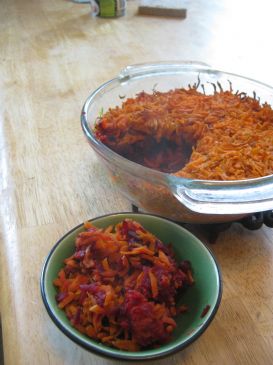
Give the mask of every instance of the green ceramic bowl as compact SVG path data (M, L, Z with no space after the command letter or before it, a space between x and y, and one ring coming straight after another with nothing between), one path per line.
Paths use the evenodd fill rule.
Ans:
M195 284L186 291L181 299L181 303L188 305L189 311L180 315L176 318L177 326L173 334L173 339L168 343L158 348L136 352L128 352L108 347L89 338L73 328L63 311L58 308L55 300L56 290L52 283L58 272L63 265L63 260L73 254L75 238L79 232L83 231L83 224L74 228L59 240L52 249L46 259L41 276L41 293L44 304L51 318L63 333L76 343L88 350L107 357L131 360L140 360L160 358L174 353L181 350L197 339L205 330L215 316L221 300L222 288L220 271L215 259L209 249L198 239L184 228L170 221L154 215L135 213L117 213L96 218L91 220L93 224L99 227L105 227L119 222L126 218L130 218L139 222L148 230L157 236L165 243L171 243L176 254L177 262L185 259L190 261L192 265ZM209 309L204 316L204 310L208 305Z

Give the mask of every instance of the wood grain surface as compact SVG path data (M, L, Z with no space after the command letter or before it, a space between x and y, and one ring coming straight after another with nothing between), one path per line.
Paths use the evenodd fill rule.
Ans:
M117 19L103 19L91 16L89 4L77 4L67 0L0 0L0 187L1 247L0 308L3 336L5 365L75 365L108 365L120 362L101 358L78 347L58 330L48 316L41 300L39 282L42 266L46 256L53 245L67 230L87 219L110 212L130 210L130 204L112 185L84 138L79 121L81 108L89 93L102 83L116 76L121 69L129 64L162 60L199 60L220 68L248 76L273 85L271 36L273 28L269 1L247 2L247 13L244 1L209 1L199 0L188 3L186 20L137 15L138 1L128 1L127 15ZM272 230L265 227L256 232L248 231L238 224L234 224L231 229L222 233L215 244L210 246L221 266L224 286L222 303L215 319L207 330L193 345L171 357L149 363L160 365L207 365L273 364L273 243Z

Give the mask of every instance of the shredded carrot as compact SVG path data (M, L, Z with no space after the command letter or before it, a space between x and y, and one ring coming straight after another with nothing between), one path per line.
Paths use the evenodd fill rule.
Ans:
M84 225L85 229L93 228L92 227L92 226L91 222L87 221L83 223L85 224Z
M56 299L59 307L64 310L67 317L75 328L86 335L104 344L128 351L137 351L142 348L158 346L170 339L175 326L174 318L179 312L175 300L179 289L193 284L193 279L189 262L184 260L179 266L175 260L171 248L163 243L151 233L144 229L139 223L126 218L115 226L110 226L104 229L97 228L89 222L84 224L85 232L80 232L75 241L75 251L71 256L64 260L64 267L59 271L58 276L53 282L57 291Z
M107 271L108 270L110 270L110 269L107 257L106 257L102 260L102 264L103 268Z
M162 318L162 319L164 323L167 323L174 327L176 327L176 323L173 319L173 318L165 316Z
M194 278L193 278L191 270L187 270L187 273L186 273L188 277L189 282L192 284L194 283Z
M135 255L144 254L148 255L153 256L154 252L145 247L138 247L132 250L133 251L123 252L123 254L128 255Z
M268 103L261 104L255 95L251 97L242 92L225 91L221 87L212 94L206 94L197 90L198 86L187 89L176 89L165 92L155 91L151 94L142 91L136 97L125 100L120 107L111 108L102 115L95 127L95 134L98 139L116 152L129 159L146 166L160 171L169 172L181 177L210 180L238 180L265 176L273 174L273 109Z
M96 304L89 308L89 311L95 313L100 314L104 313L104 309L98 305Z
M157 298L158 294L158 288L157 279L155 275L153 274L151 270L149 270L149 278L150 278L152 294L153 298Z
M144 277L144 272L141 272L138 276L136 280L136 284L135 287L136 289L140 287L143 279Z
M134 352L139 350L139 346L133 341L131 340L117 340L113 342L113 346L114 344L117 348L129 351L133 351Z
M158 255L159 259L165 264L168 266L170 266L170 262L168 257L166 255L162 250L159 250Z

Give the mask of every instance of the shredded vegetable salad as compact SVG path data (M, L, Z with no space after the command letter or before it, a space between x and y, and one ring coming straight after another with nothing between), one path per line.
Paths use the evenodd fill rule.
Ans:
M116 225L101 229L96 227L89 222L85 222L85 230L77 236L75 244L75 251L69 258L65 259L64 266L59 272L54 284L57 289L56 299L59 307L64 310L72 325L82 333L109 346L128 351L136 351L146 348L158 346L169 341L176 326L175 316L189 309L184 305L177 306L176 299L179 292L193 285L194 281L190 262L185 260L178 264L175 260L171 246L163 244L159 239L137 222L130 219L126 219Z

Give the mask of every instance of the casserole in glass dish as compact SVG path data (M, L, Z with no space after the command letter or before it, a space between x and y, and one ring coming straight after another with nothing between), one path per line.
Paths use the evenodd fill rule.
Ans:
M190 85L201 85L206 94L213 94L216 85L220 85L223 90L230 90L230 87L252 97L258 98L261 104L266 103L273 106L273 88L267 85L254 80L233 74L212 69L206 64L194 62L158 62L160 63L133 65L122 70L118 76L102 85L89 96L82 109L81 122L84 133L90 145L106 168L112 181L129 200L143 211L163 216L176 221L192 223L214 223L231 221L252 213L273 209L273 175L241 180L229 180L225 181L185 178L146 167L130 160L113 151L96 137L95 128L99 116L110 108L114 108L121 105L128 98L133 98L142 91L152 93L154 89L161 92L167 92L173 89L186 88Z

